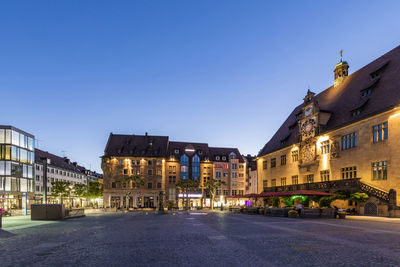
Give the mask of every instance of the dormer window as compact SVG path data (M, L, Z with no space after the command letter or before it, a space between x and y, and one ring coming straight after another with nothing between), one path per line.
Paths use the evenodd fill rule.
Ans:
M117 152L119 154L121 154L121 149L118 149Z
M179 154L180 150L179 152L179 149L175 149L174 152L175 154Z
M203 151L202 150L198 150L198 155L202 155L203 153Z
M361 92L361 96L364 97L365 97L371 94L373 90L372 88L367 88L369 89L366 89Z
M226 161L226 157L224 155L222 158L223 161Z
M216 156L216 160L220 160L220 156Z
M351 112L351 116L354 117L358 116L361 112L361 109L356 109L358 110L355 110Z

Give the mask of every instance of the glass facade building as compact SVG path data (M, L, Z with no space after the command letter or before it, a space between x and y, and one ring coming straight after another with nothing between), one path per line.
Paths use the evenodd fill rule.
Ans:
M29 196L33 195L34 186L33 182L34 174L34 136L11 126L0 126L0 207L7 209L20 209L22 204L22 195Z

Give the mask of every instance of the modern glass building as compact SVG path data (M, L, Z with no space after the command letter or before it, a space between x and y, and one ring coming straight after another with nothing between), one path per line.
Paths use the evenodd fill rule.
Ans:
M26 199L34 196L34 187L33 183L34 171L34 136L30 134L11 126L6 126L0 125L0 208L4 208L7 210L26 208L27 203Z

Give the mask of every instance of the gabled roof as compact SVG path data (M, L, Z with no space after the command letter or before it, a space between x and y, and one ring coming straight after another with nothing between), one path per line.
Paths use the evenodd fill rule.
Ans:
M367 65L345 78L344 82L337 87L331 86L317 95L315 97L321 110L328 112L332 115L326 125L320 129L320 134L336 129L391 109L398 106L400 102L400 45L394 49ZM301 104L295 108L278 130L260 152L258 156L264 155L286 147L296 143L299 132L296 115L300 113L303 105ZM362 98L362 91L368 88L373 88L372 93ZM360 115L352 116L352 110L362 108ZM381 73L377 77L376 73Z
M168 147L168 156L173 156L178 158L184 154L185 153L185 149L193 149L196 154L200 157L200 160L205 160L205 158L211 159L211 154L210 156L209 148L207 143L202 143L186 142L182 142L170 141ZM178 154L174 152L177 148L179 150Z
M39 164L43 164L41 158L46 158L50 159L50 163L47 165L67 170L76 172L85 173L86 169L82 166L78 165L76 162L72 162L67 158L60 157L56 155L50 153L46 151L43 151L39 149L35 149L35 163Z
M212 161L219 161L215 159L217 158L215 157L220 156L220 158L223 156L225 156L228 162L229 160L229 156L232 152L233 153L235 154L237 159L239 159L239 162L243 163L244 161L243 157L242 156L237 148L231 148L213 147L209 147L210 154L212 158ZM222 159L221 160L222 162Z
M113 134L111 132L104 152L104 156L119 156L142 157L166 157L167 153L168 141L168 136L162 136L140 135L125 135Z

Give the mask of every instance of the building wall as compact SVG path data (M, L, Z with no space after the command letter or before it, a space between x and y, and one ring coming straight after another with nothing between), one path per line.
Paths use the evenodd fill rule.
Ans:
M88 184L87 176L84 174L79 172L75 172L70 170L52 166L48 165L47 179L48 195L51 195L52 191L51 190L52 187L51 182L60 181L66 181L71 183L71 185L78 184ZM35 163L35 195L42 195L44 190L43 187L43 165L41 164Z
M104 185L104 205L107 207L112 205L112 197L119 197L120 199L119 205L122 207L127 189L123 188L121 184L115 183L125 175L139 175L145 181L145 185L140 187L139 189L132 190L132 194L133 206L141 206L145 205L145 198L152 198L153 206L158 207L160 191L165 191L165 179L166 175L165 168L165 158L152 158L124 157L114 157L110 159L104 159L102 163Z
M257 162L258 176L258 194L263 190L263 181L267 181L270 188L272 179L276 179L276 186L281 186L280 177L286 177L286 185L292 184L291 176L298 175L299 183L306 183L305 179L305 175L310 174L314 174L314 182L321 182L321 171L329 170L329 180L341 180L341 168L347 167L356 166L357 170L357 178L361 178L361 181L365 183L386 191L394 188L397 192L397 201L400 205L400 169L396 167L400 162L400 109L396 108L388 112L383 113L324 134L317 137L316 141L318 160L318 164L307 168L298 168L298 162L293 161L291 155L292 151L298 150L298 144L293 145L258 158ZM372 180L372 162L387 161L387 180ZM374 143L373 140L373 126L377 125L388 121L388 139ZM357 147L346 150L342 150L341 137L354 132L357 132ZM329 140L331 146L335 142L338 146L339 157L335 158L331 158L332 148L329 154L321 154L321 142ZM281 155L286 155L286 165L281 166L280 161ZM271 169L271 159L276 157L276 167ZM263 168L263 162L267 159L267 169Z

